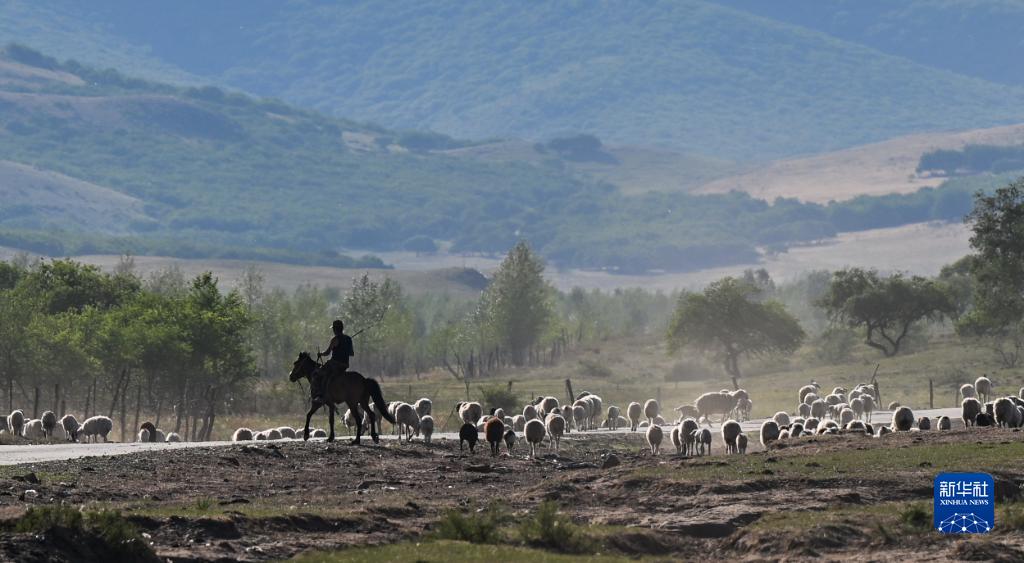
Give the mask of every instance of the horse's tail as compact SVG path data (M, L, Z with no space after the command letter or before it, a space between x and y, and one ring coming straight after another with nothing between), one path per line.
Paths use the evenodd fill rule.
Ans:
M393 424L395 423L395 419L388 411L388 405L383 397L381 388L377 382L371 378L365 378L365 384L369 394L383 418Z

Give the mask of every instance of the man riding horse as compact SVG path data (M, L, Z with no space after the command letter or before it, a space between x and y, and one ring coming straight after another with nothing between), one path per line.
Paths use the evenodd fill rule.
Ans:
M312 383L312 394L315 401L322 402L326 383L330 378L343 374L347 371L350 365L350 358L354 356L354 350L352 338L344 333L344 322L336 319L332 324L334 335L329 344L326 351L318 353L318 360L325 356L331 356L323 369L318 370L318 375Z

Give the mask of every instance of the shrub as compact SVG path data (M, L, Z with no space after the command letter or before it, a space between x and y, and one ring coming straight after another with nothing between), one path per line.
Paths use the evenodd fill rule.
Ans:
M826 329L816 340L815 345L815 355L821 360L830 363L840 363L848 360L857 341L857 335L851 330L846 328L839 327Z
M486 509L476 515L466 515L457 509L447 510L436 526L435 535L440 539L463 541L480 544L491 544L500 542L499 529L503 521L501 510L497 504L492 504Z
M930 528L932 521L931 514L920 505L914 504L903 510L900 514L900 519L903 524L911 528L918 529Z
M29 508L25 515L18 519L14 531L21 533L42 533L54 528L61 528L76 529L82 527L82 513L75 509L63 506L44 506Z
M558 551L578 553L585 551L585 539L579 527L572 523L569 517L559 513L558 504L553 501L545 501L539 505L533 516L522 522L519 527L519 533L523 542L534 547L540 547Z
M482 403L485 407L501 408L508 412L516 411L519 402L519 398L515 393L506 387L501 385L495 385L488 387L480 387Z
M1016 502L1012 502L1004 505L1000 515L997 518L997 526L1006 530L1015 530L1019 531L1024 530L1024 503Z
M600 362L594 360L580 359L578 362L579 373L584 376L599 378L610 378L613 374L612 369Z

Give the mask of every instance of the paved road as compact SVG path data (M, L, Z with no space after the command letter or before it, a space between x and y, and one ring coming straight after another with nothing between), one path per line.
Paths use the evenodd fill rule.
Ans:
M234 442L222 441L204 442L158 443L132 443L62 444L18 445L0 446L0 465L25 464L79 458L93 456L107 456L122 455L144 451L204 447L222 447L232 445ZM960 409L954 408L939 409L916 411L915 416L928 416L933 418L944 415L950 417L955 422L959 420ZM885 423L891 420L891 411L876 411L871 420L877 423ZM742 423L744 431L749 432L759 430L763 418ZM434 433L434 439L458 440L458 433ZM344 432L344 425L339 425L338 440L343 442L352 438ZM593 433L580 433L572 432L567 439L584 439ZM393 440L397 438L388 432L380 436L386 440ZM615 434L625 434L627 430L616 430ZM611 434L611 431L603 430L598 434ZM716 423L713 428L717 429L721 426Z

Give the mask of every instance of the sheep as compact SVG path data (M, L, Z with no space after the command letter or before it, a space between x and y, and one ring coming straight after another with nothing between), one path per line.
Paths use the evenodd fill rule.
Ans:
M992 390L993 385L990 379L982 375L981 377L977 378L974 384L976 395L982 401L987 401Z
M855 419L856 416L854 411L850 407L845 407L840 410L839 416L839 422L841 426L844 426Z
M865 431L866 435L874 435L874 429L871 423L864 423Z
M526 423L529 421L524 415L516 415L512 417L512 426L515 431L520 432L524 431Z
M232 434L231 441L235 442L244 441L252 441L254 438L253 431L248 428L242 427L237 429L236 429L234 433Z
M1018 397L1022 399L1024 399L1024 387L1021 387L1020 391L1019 389Z
M591 404L591 408L589 412L588 429L594 429L596 426L596 420L600 415L603 409L603 401L601 397L591 393L583 398Z
M650 423L647 421L643 421L639 423L638 428L640 429L644 429L646 432L646 428L650 426Z
M504 439L505 431L505 426L501 419L497 417L493 417L486 422L484 433L486 441L489 443L492 457L499 455L500 445Z
M53 438L53 433L57 425L57 418L54 412L47 410L42 414L41 418L44 435L45 438Z
M24 431L25 417L23 411L19 409L14 411L8 416L7 425L10 431L16 436L22 436Z
M773 417L773 419L780 427L789 425L791 421L790 422L790 417L787 412L782 411L778 411Z
M156 432L157 430L155 426L152 422L146 421L140 425L140 429L137 437L137 441L142 442L156 442Z
M550 414L559 407L559 401L554 397L547 396L543 398L539 405L538 412L538 416L546 418L547 414Z
M995 423L993 416L985 412L981 412L976 415L975 421L975 425L980 427L984 427L993 426Z
M617 430L620 416L620 409L616 406L612 405L608 407L606 417L606 421L610 430Z
M721 430L722 440L726 447L726 453L737 453L737 445L736 441L738 436L743 432L741 426L736 420L730 420L723 423Z
M151 442L151 436L156 434L151 432L146 428L142 428L137 432L136 442Z
M577 404L572 407L573 413L573 420L578 431L586 430L589 418L589 413L587 408L581 404ZM579 403L583 401L578 401Z
M983 404L983 409L985 413L994 418L995 414L994 409L994 401L990 401Z
M417 414L419 418L421 418L428 415L432 415L432 401L428 398L423 397L414 402L414 407Z
M812 385L806 385L800 388L798 392L798 402L803 403L806 396L810 394L815 394L819 391L819 386L811 384Z
M1017 418L1016 422L1015 427L1019 427L1024 426L1024 406L1017 405Z
M841 395L837 394L831 394L826 396L824 400L827 405L831 406L835 406L845 402L845 398Z
M938 430L942 431L946 431L951 430L951 419L947 416L943 415L938 418L937 425Z
M805 417L811 417L811 404L802 403L798 405L798 412L800 416Z
M423 432L423 443L430 443L430 439L434 434L434 418L429 415L426 415L420 420L420 432Z
M182 440L179 434L175 432L171 432L166 435L165 442L170 443L178 443L182 441Z
M804 399L799 404L804 404L811 405L815 400L819 400L820 396L815 393L811 393L804 396Z
M820 419L812 417L805 420L804 425L805 430L813 432L815 431L820 423Z
M714 392L703 394L697 398L694 403L700 415L704 417L708 424L711 424L711 416L715 414L723 415L722 422L726 421L726 417L736 408L738 398L727 392Z
M683 447L683 455L693 455L695 450L695 446L693 433L699 428L697 421L692 418L687 418L680 422L679 427L680 437Z
M760 441L763 447L767 447L771 442L776 440L779 438L780 430L778 424L773 420L769 419L762 423L760 431Z
M471 454L474 452L475 446L478 440L478 429L472 422L464 422L459 431L460 448L460 452L463 451L464 445L468 444Z
M506 416L505 412L503 408L500 407L492 409L491 416L497 417L500 420L504 421Z
M791 437L796 438L802 436L804 431L804 427L802 423L793 423L790 427L790 433Z
M33 440L43 439L45 436L44 428L41 419L31 419L25 423L23 430L23 435L26 439Z
M631 402L627 408L627 416L630 421L630 430L634 432L637 431L642 411L641 405L637 402Z
M790 433L788 428L782 428L779 433L778 440L788 440L790 436Z
M891 411L893 411L901 407L900 403L896 401L893 401L888 404L887 409Z
M1013 427L1016 417L1016 405L1009 399L1004 397L996 400L994 406L995 421L999 427Z
M656 425L652 425L648 427L646 434L646 438L651 450L652 455L658 455L661 443L663 439L663 432L660 426Z
M885 435L890 434L892 433L892 429L887 426L883 425L878 428L878 429L876 433L876 437L881 437Z
M406 442L410 441L414 432L418 431L420 418L413 406L407 403L401 403L395 410L395 420L399 430L399 442L400 444L404 435Z
M966 428L975 425L975 420L978 414L982 413L982 404L975 398L967 398L962 400L961 406L962 410L962 419Z
M860 398L862 404L864 420L870 422L873 412L875 408L875 401L873 396L869 394L863 394Z
M824 418L827 414L828 410L828 406L826 402L820 399L811 404L811 416L815 418L820 419Z
M892 420L892 428L896 431L909 431L913 425L914 421L914 416L912 411L909 407L901 406L893 413Z
M86 437L87 441L91 438L93 442L96 442L97 437L101 437L105 443L109 440L107 437L112 430L113 422L109 417L103 416L93 416L83 422L80 429L80 434Z
M931 431L931 420L927 417L920 417L917 422L918 428L921 431Z
M696 440L697 448L697 456L710 455L711 451L712 435L711 431L707 428L700 430Z
M543 440L546 434L545 424L536 418L528 421L525 426L524 432L527 442L530 446L530 458L536 458L536 448Z
M533 420L538 418L537 410L535 406L530 404L528 404L524 407L522 415L526 422Z
M977 398L977 393L974 385L968 383L960 386L959 391L960 396L965 399L968 398Z
M746 434L741 433L737 436L736 443L736 447L739 454L745 455L748 443L748 438Z
M72 414L67 414L60 419L60 424L65 431L67 440L73 442L77 441L78 432L80 425L76 418Z
M282 439L282 435L278 429L274 428L275 429L269 429L264 432L267 440L278 440Z
M266 431L259 431L254 434L254 440L259 441L265 441L267 440L267 436ZM314 433L314 438L315 436L315 431Z
M752 401L748 398L743 399L739 399L733 411L740 419L745 420L749 419L752 411L753 405Z
M659 415L660 410L660 406L657 400L653 399L650 399L645 402L643 409L644 415L648 420L649 425L653 425L655 417Z
M312 431L311 436L313 438L326 438L328 437L328 433L323 429L316 429Z
M297 439L297 434L294 428L287 426L282 426L277 429L282 437L282 439ZM169 433L168 438L171 437Z
M555 451L559 452L560 441L565 431L567 425L564 417L554 413L552 413L546 416L545 423L546 429L555 446Z
M679 412L679 419L691 417L696 419L700 417L700 414L696 407L692 405L682 405L675 408L675 411Z
M850 402L850 408L854 414L855 418L860 419L863 417L864 413L863 400L859 397L855 398L852 398Z
M680 430L679 426L674 426L670 434L672 443L676 450L676 454L682 454L683 442L680 435Z
M852 420L844 426L844 429L851 432L861 432L866 433L866 427L863 421L856 420Z
M476 402L460 402L456 404L461 419L467 423L477 424L483 415L482 405Z

